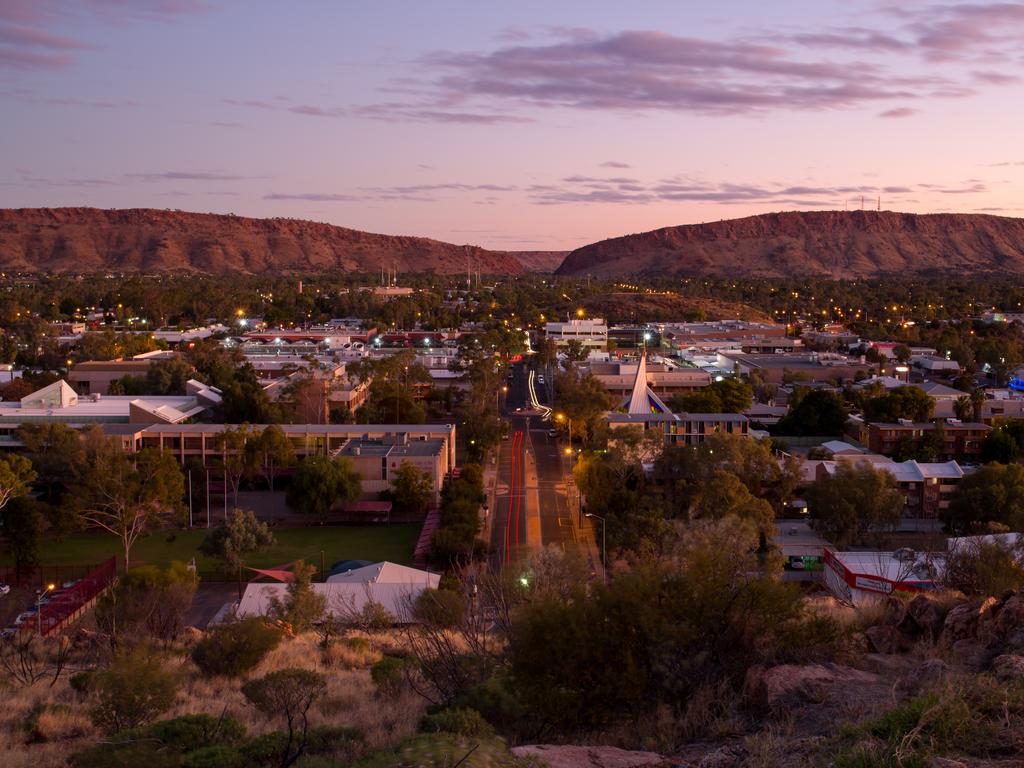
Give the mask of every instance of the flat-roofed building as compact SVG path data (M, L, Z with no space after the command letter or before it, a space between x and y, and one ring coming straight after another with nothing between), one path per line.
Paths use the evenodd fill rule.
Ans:
M81 395L99 394L104 395L110 393L111 384L115 381L127 377L144 381L153 362L178 357L176 352L160 350L146 353L127 359L119 359L100 361L85 361L73 365L69 371L67 378Z
M710 373L699 368L679 365L668 361L656 361L648 360L645 367L647 385L655 392L661 395L669 395L679 392L687 392L707 386L711 383ZM623 396L632 391L640 363L639 359L616 361L594 361L589 364L589 372L612 394Z
M718 352L717 367L721 370L731 371L744 376L755 374L768 383L782 383L791 378L802 378L813 381L828 381L837 379L852 380L859 373L866 374L873 366L862 362L858 359L835 353L755 354L730 351Z
M604 319L598 318L571 318L565 322L548 322L545 326L546 337L554 342L557 347L564 348L572 341L578 341L586 348L594 350L604 350L607 346L609 329Z
M992 428L988 424L973 422L962 422L956 419L947 419L936 422L915 422L908 420L892 423L869 422L861 429L867 433L865 441L870 451L887 456L893 454L903 443L919 441L939 428L943 433L943 444L940 456L945 461L956 461L960 463L977 463L980 459L982 444Z

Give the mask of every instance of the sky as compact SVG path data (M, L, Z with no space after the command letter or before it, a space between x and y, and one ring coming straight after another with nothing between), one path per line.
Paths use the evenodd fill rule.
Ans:
M876 208L923 213L948 211L1022 215L1024 198L1024 3L828 0L564 0L492 2L485 0L295 0L0 0L0 207L80 206L147 207L311 219L374 232L416 235L507 250L565 250L611 236L774 211Z

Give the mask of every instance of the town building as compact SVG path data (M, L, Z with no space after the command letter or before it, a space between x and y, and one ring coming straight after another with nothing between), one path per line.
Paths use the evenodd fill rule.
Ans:
M858 374L867 375L873 366L858 359L835 353L751 354L731 351L718 352L717 367L721 370L730 371L737 375L758 377L766 383L782 383L792 380L816 381L853 380Z
M177 352L159 350L140 354L128 359L119 359L100 361L86 361L78 363L69 369L67 379L81 395L99 394L103 395L110 394L111 386L113 382L127 377L141 381L145 379L151 366L157 361L171 359L177 357Z
M132 425L135 429L156 424L177 425L199 416L221 402L220 391L194 380L187 382L187 394L180 396L110 396L98 394L79 396L71 386L61 380L23 397L20 401L0 402L0 446L11 447L20 446L14 435L20 425L31 423L62 423L74 428L83 428L91 424L110 425Z
M889 456L896 452L903 443L919 441L936 430L942 430L942 449L939 456L945 461L956 461L962 464L977 463L980 459L982 444L992 428L987 424L972 422L964 422L950 418L933 422L915 422L908 420L901 420L895 423L860 422L861 434L861 443L866 444L871 452ZM855 425L858 420L852 419Z
M929 555L905 549L892 552L837 552L827 547L824 552L824 583L836 598L847 604L861 605L884 600L896 591L912 594L940 590L944 587L941 580L942 564Z
M708 372L691 366L682 365L667 359L654 358L643 362L645 368L647 384L651 390L663 396L688 392L707 386L712 382ZM627 360L591 361L588 367L589 373L596 379L612 394L623 397L632 392L641 360Z
M696 445L704 442L707 437L716 434L749 435L750 431L748 418L741 414L711 413L673 413L648 383L647 368L647 356L644 352L639 361L630 393L623 404L625 412L609 412L606 417L609 428L613 430L640 426L644 431L656 430L663 434L664 445Z
M564 322L548 322L545 326L545 336L554 342L557 347L566 348L571 340L581 343L585 348L592 350L605 350L607 346L609 329L604 319L598 318L571 318Z

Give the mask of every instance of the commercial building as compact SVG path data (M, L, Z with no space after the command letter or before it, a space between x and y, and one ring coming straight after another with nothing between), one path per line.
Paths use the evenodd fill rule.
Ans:
M26 396L19 401L0 402L0 445L14 447L18 445L13 433L24 423L62 423L74 428L81 428L91 424L110 425L134 425L138 428L156 424L178 424L199 416L222 400L219 391L193 379L187 383L187 394L182 396L148 396L144 397L92 395L81 397L62 379Z
M104 395L109 394L113 382L127 377L141 380L145 379L151 366L154 362L178 357L176 352L159 350L138 355L128 359L118 359L102 361L87 361L78 363L69 370L67 379L81 395L99 394Z
M836 552L828 547L824 552L824 582L833 595L842 602L857 605L883 600L896 591L915 593L942 590L941 574L943 565L930 555L904 549L893 552Z
M661 346L661 331L654 325L620 325L609 327L608 332L608 341L614 344L617 349L632 350L648 347L655 349Z
M718 352L717 368L745 376L757 375L765 382L777 384L800 379L812 381L853 380L858 373L866 375L872 366L855 358L833 353L757 354L729 351Z
M570 341L580 342L585 348L593 350L603 350L607 348L609 330L605 320L598 318L571 318L565 322L548 322L545 326L546 337L554 342L557 347L562 348L567 347Z

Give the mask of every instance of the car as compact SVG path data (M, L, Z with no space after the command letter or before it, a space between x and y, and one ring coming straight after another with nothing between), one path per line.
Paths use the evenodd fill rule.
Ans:
M550 430L549 430L547 434L549 438L557 438L558 434L557 430L552 429Z
M537 377L537 381L540 385L545 383L545 379L543 375L538 375Z
M14 626L19 626L23 624L36 618L36 611L32 610L21 613L18 615L14 622Z
M4 596L10 593L11 589L10 585L5 583L0 583L0 596Z

